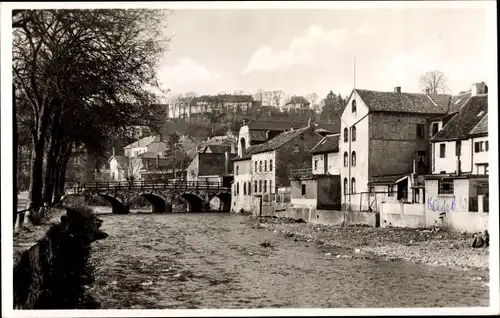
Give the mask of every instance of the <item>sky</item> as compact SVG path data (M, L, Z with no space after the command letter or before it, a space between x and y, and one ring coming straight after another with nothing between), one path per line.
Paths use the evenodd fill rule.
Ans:
M158 71L163 87L175 94L194 92L201 94L231 93L241 91L252 94L259 90L281 90L290 95L305 95L316 92L322 99L330 90L343 95L349 94L353 87L385 91L392 91L395 86L401 86L403 92L420 92L419 83L421 74L433 70L441 70L448 79L449 93L455 93L469 89L473 82L487 81L491 69L488 50L492 46L488 41L486 10L482 9L332 9L288 10L284 9L228 10L201 10L183 9L175 10L169 18L165 33L172 37L169 50L165 54Z

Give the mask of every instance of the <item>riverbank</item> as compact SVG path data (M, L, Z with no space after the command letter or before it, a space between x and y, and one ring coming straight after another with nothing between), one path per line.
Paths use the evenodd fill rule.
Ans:
M307 223L298 223L294 220L282 218L263 217L255 223L257 227L265 228L283 234L292 239L303 240L320 243L326 246L336 246L354 249L358 253L370 253L390 259L400 259L422 264L437 265L463 269L474 268L485 270L489 270L489 248L471 248L470 244L472 239L471 234L452 233L441 230L437 232L426 230L403 228L379 228L360 226L337 227Z

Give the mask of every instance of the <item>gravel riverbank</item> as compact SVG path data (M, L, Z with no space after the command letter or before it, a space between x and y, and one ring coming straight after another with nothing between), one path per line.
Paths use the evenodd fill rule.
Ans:
M417 263L446 266L460 269L475 268L489 270L489 248L470 248L471 234L452 233L441 230L437 232L433 232L418 229L398 228L378 228L359 226L338 227L306 223L298 223L292 219L264 217L257 221L256 226L282 233L291 238L320 243L326 246L339 246L353 249L359 253L371 253L391 259L401 259Z

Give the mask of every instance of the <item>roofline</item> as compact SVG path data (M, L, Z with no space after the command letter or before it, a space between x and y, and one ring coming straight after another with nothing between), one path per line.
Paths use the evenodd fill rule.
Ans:
M443 111L443 113L430 113L418 112L400 111L396 111L390 110L392 111L382 110L373 110L369 109L369 113L390 113L407 114L418 115L427 116L436 115L436 117L439 116L447 115L447 112Z
M426 180L430 180L451 179L473 179L488 178L489 181L489 175L485 175L469 174L456 175L455 173L451 173L449 174L441 174L423 175L424 179Z
M331 151L314 151L312 150L308 153L313 154L324 154L335 153L339 153L339 148L337 151L333 150L334 151L329 150Z

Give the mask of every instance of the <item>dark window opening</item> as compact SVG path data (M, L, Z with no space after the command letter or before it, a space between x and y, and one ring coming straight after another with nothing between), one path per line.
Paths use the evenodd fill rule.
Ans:
M445 158L446 144L440 144L440 158Z
M348 153L346 152L344 152L344 166L347 167L348 165Z
M442 180L438 180L438 194L453 194L454 192L454 183L453 179L440 179Z
M300 185L303 186L301 188L302 192L302 196L306 195L306 185L304 184Z
M461 141L456 141L455 154L456 156L460 156L461 154Z
M432 126L432 134L433 136L437 134L439 131L439 124L437 123L433 123Z
M356 141L356 127L352 127L351 135L351 139L353 142Z
M420 139L424 139L424 126L425 128L424 124L418 124L416 125L417 133L417 138Z
M344 142L348 142L348 128L344 128Z
M353 100L352 103L352 111L353 113L356 112L356 100Z

